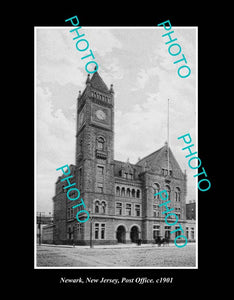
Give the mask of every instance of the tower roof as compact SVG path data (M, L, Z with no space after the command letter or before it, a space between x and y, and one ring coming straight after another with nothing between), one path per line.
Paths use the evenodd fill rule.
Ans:
M90 80L91 87L92 87L102 92L110 93L110 92L107 86L104 82L100 76L98 72L95 72Z

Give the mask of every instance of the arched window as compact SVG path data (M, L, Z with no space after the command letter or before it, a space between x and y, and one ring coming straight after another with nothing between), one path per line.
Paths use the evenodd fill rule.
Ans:
M104 138L100 137L97 139L97 148L98 150L102 150L103 151L104 150L104 146L105 142Z
M155 194L159 193L160 191L160 187L158 183L154 183L153 185L154 193ZM159 199L159 194L155 196L154 195L154 199Z
M127 192L126 193L127 197L130 197L130 190L131 189L127 188Z
M178 203L181 199L181 193L180 188L176 187L175 192L175 201L178 201Z
M101 213L105 214L106 212L106 203L107 202L103 201L101 203Z
M132 197L135 197L135 189L132 189Z
M99 213L99 206L100 204L98 200L96 201L95 202L95 213Z
M121 196L124 197L125 195L125 189L126 188L122 187L121 192Z
M138 189L136 194L137 198L140 198L140 190Z
M118 185L116 188L116 195L119 196L120 196L120 187Z
M166 186L166 190L168 195L168 199L166 200L170 200L171 196L170 193L171 195L171 190L169 186L167 184Z

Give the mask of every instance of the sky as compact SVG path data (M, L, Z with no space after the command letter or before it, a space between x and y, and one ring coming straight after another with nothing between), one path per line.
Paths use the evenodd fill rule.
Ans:
M167 103L169 97L170 101L169 115L170 119L169 134L169 145L182 170L187 172L187 201L196 199L197 181L193 176L198 172L189 168L185 152L181 149L186 146L177 137L190 133L194 145L194 151L198 150L197 132L197 27L173 27L174 32L172 36L181 47L183 53L191 70L191 74L186 78L179 77L177 72L178 66L172 63L182 57L168 54L167 39L161 35L165 33L163 27L82 27L79 32L85 34L84 38L88 41L99 67L98 72L108 87L113 84L115 103L115 132L114 159L124 161L128 160L134 164L141 158L155 151L163 146L167 139ZM76 103L79 90L83 91L88 74L85 70L85 61L80 58L90 51L81 52L76 49L75 33L69 32L73 27L35 27L35 38L34 42L35 56L35 95L34 99L35 105L35 194L37 211L48 213L53 211L53 203L52 198L55 194L55 183L59 175L56 169L66 164L75 164L75 155Z

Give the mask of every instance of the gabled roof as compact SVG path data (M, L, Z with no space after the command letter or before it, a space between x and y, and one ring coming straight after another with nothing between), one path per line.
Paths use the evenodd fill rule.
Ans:
M90 80L91 87L92 87L102 92L109 93L110 93L110 92L107 86L104 82L100 76L98 72L95 72Z
M167 155L168 147L166 143L165 146L161 147L161 148L145 157L139 161L138 161L136 165L139 165L143 167L153 171L154 172L160 173L162 169L167 169L168 165L167 159ZM170 148L169 149L169 169L173 171L174 176L178 178L183 178L184 175Z
M164 147L163 147L159 149L145 157L141 159L137 162L137 165L139 165L143 166L146 161L151 161L152 159L156 160L160 152Z

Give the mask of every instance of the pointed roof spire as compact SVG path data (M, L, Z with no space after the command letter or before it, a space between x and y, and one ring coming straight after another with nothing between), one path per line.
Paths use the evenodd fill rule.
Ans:
M108 88L107 86L100 76L97 70L93 75L90 81L92 87L102 92L110 93L109 92Z

